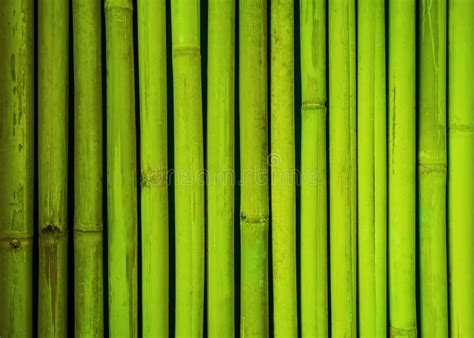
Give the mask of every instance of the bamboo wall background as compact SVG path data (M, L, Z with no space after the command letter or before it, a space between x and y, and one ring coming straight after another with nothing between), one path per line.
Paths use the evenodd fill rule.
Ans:
M233 337L418 337L474 337L474 84L474 0L0 0L0 337Z

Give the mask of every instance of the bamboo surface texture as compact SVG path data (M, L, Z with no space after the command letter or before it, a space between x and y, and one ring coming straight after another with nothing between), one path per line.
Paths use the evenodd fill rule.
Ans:
M0 337L33 337L33 271L34 195L34 46L34 22L33 1L27 0L21 1L8 0L0 2L0 150L0 230Z
M474 2L462 0L448 0L449 24L448 47L449 48L448 81L449 138L448 181L449 188L448 192L449 252L449 308L450 334L455 337L465 337L474 336L474 258L473 254L474 240L474 180L473 174L474 168L474 85L472 79L474 72L474 18Z
M273 337L416 338L474 337L474 83L474 0L0 0L0 338L109 337Z
M358 320L360 337L374 338L387 336L387 214L387 199L386 104L385 37L385 1L360 0L358 4L358 20L357 93L357 106L358 182L363 183L358 185L358 307L359 315Z
M318 337L327 337L330 324L327 319L328 313L328 280L327 205L327 135L326 131L327 121L327 97L326 78L327 70L326 11L327 5L326 1L302 0L300 6L301 89L302 100L301 109L301 251L301 331L303 336Z
M388 130L389 138L388 142L389 224L389 276L390 336L395 337L416 337L417 333L416 320L415 219L416 155L416 121L415 98L416 89L415 72L415 1L410 0L404 1L390 0L388 4L389 15L388 36L388 97L389 119Z
M241 0L239 4L239 72L240 166L241 175L240 234L241 257L240 270L240 325L241 337L269 337L268 270L269 202L268 165L268 108L267 97L268 93L267 76L267 4L265 0Z
M69 1L63 0L42 1L38 2L38 104L38 173L39 243L38 320L38 337L67 337L68 298L67 294L68 274L67 249L68 245L68 212L67 208L68 180L68 138L69 54Z
M329 157L330 241L331 313L331 331L333 337L356 337L357 324L356 319L356 230L357 204L356 130L356 71L355 44L356 40L355 21L355 1L329 0L328 6L329 36L329 58L332 62L329 67Z
M290 0L271 0L271 7L271 148L272 152L269 158L271 170L272 249L273 279L273 311L274 337L297 337L297 299L296 276L296 200L295 167L294 78L294 3Z
M102 336L104 328L103 275L103 171L102 158L103 154L102 131L102 76L101 17L101 4L94 0L74 0L72 4L74 47L74 188L75 207L74 212L74 282L76 286L74 290L75 337L85 337Z
M137 179L135 115L133 33L132 0L105 0L106 55L107 107L106 119L107 137L106 143L107 149L106 159L107 171L108 254L108 286L109 336L114 337L137 337L138 332L137 247L137 212Z
M207 263L208 267L207 284L208 311L207 316L208 336L217 338L224 337L234 337L235 333L234 242L234 171L235 165L234 152L235 93L235 0L211 0L208 4L209 8L208 27L208 107L207 130L207 172L208 176L207 195Z
M148 337L169 337L169 314L168 310L169 302L169 259L168 198L167 121L166 54L166 7L164 1L143 0L138 2L138 38L140 118L141 192L141 240L142 276L141 282L142 296L143 336Z
M418 4L421 15L418 32L418 40L421 46L418 58L419 71L418 106L419 115L418 120L418 133L419 137L418 156L418 173L419 181L418 202L420 253L420 282L421 332L423 337L448 337L447 242L446 206L447 186L446 98L446 76L447 72L446 55L447 37L446 33L447 13L447 0L423 1Z
M200 0L176 0L171 3L172 40L174 102L175 200L175 231L176 265L175 269L176 291L175 333L177 337L199 337L203 335L204 305L204 247L205 243L204 214L204 179L203 175L204 163L202 107L201 68L200 39Z

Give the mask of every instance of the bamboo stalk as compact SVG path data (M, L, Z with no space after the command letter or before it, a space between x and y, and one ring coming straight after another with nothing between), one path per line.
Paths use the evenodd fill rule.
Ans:
M176 306L175 331L177 337L201 337L203 332L204 282L204 212L204 183L202 104L200 51L200 0L174 0L171 5L174 102L174 130L175 176L175 207L176 289Z
M447 15L446 0L440 0L430 1L424 0L419 3L419 11L421 15L418 32L419 50L419 126L418 170L419 178L419 218L420 240L420 290L421 312L421 337L448 337L447 257L446 216L447 162L446 125L446 26Z
M326 1L302 0L300 6L300 32L302 99L301 114L302 118L301 137L301 280L300 284L301 292L301 318L302 336L307 337L328 337L328 267L327 244L327 178L326 135L327 104L326 75Z
M415 242L415 199L416 171L415 167L416 151L415 70L415 1L411 0L402 1L390 0L388 9L389 17L388 73L389 109L389 220L389 293L390 333L391 337L415 337L417 333L416 321Z
M294 111L294 0L272 0L271 5L271 138L272 160L271 164L272 208L272 246L273 268L274 330L274 337L297 337L298 331L297 316L296 271L296 198L295 175L295 134Z
M330 0L328 13L329 29L329 92L329 159L330 181L329 185L330 209L330 267L331 289L331 332L334 337L356 337L356 236L357 190L356 181L357 177L356 156L356 84L355 73L356 69L355 40L355 1Z
M208 254L207 258L208 266L207 290L208 298L208 337L234 337L235 328L234 317L234 306L235 302L234 287L234 116L235 42L235 0L210 0L208 6L208 74L207 159L208 187L207 196L208 236Z
M38 314L38 337L67 337L67 246L68 238L67 211L68 105L68 81L69 19L69 1L63 0L39 0L38 5L38 114L39 200L39 255Z
M148 337L168 337L169 326L168 322L169 290L168 200L167 159L167 104L166 71L166 5L164 1L139 0L138 5L138 47L140 87L140 131L141 171L141 193L142 273L142 290L143 336Z
M240 328L242 337L268 337L268 258L269 201L267 160L268 154L267 57L267 2L263 0L242 0L239 4L239 58L240 78L239 87L240 109L240 137L241 199L240 221L241 251L241 293L240 297L241 305Z
M103 335L103 248L103 220L102 201L103 197L102 180L102 114L101 9L100 2L93 0L73 0L74 78L75 112L74 119L75 137L74 158L74 207L74 291L75 337L90 337Z
M359 317L359 336L370 338L387 336L387 287L386 245L387 241L387 212L386 201L387 195L386 128L385 25L385 9L384 0L360 0L358 4L358 88L357 97L358 131L358 239Z
M33 226L34 148L34 10L33 0L18 1L14 0L0 1L0 65L0 156L2 163L0 167L0 331L0 337L33 337L33 275L32 256Z
M132 2L131 0L105 0L105 6L107 73L107 198L108 222L108 277L109 333L111 337L137 337L138 324L137 319L137 209L136 141L135 128L135 111Z
M474 72L474 41L473 37L474 29L474 2L463 0L449 0L449 41L448 45L449 55L449 77L448 81L449 99L449 172L448 177L449 195L449 265L450 325L451 337L467 337L474 336L474 270L474 258L473 254L474 240L474 181L473 173L474 169L474 87L472 79Z

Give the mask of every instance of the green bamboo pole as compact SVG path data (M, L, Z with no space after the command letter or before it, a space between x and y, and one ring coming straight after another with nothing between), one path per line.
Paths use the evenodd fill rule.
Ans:
M473 253L474 241L474 133L474 87L472 79L474 72L474 2L466 0L449 0L449 41L448 45L449 55L449 78L448 82L449 98L449 175L449 194L449 256L450 334L454 337L474 337L474 257Z
M67 337L67 270L67 244L68 240L67 207L68 109L68 93L69 7L69 0L38 0L38 114L39 200L39 255L38 314L38 337Z
M33 0L5 0L0 2L0 65L0 156L2 163L0 167L0 312L0 337L10 337L14 338L33 337L33 276L32 255L33 227L34 149L34 10Z
M241 337L268 337L268 246L269 212L268 171L267 165L268 149L267 66L267 2L263 0L241 0L239 4L239 58L240 138L241 204L240 216L241 268L241 293L240 297L241 307L240 325Z
M302 100L301 113L302 122L301 133L301 279L300 283L301 293L301 320L302 336L307 337L328 337L328 276L327 235L327 172L326 143L327 100L326 79L326 1L302 0L300 4L300 37L301 59Z
M137 337L137 305L137 191L136 154L134 74L132 0L105 0L107 79L107 199L108 221L108 277L109 333L111 337Z
M272 238L274 319L274 337L297 337L298 332L297 321L296 266L296 198L295 175L294 84L294 0L271 0L271 147L272 151L271 164Z
M418 127L419 135L418 161L419 189L418 199L419 203L420 260L421 337L448 337L447 257L446 214L447 164L446 119L446 27L447 20L446 0L422 0L419 4L419 12L421 16L418 21L419 61L419 123Z
M234 120L235 38L235 0L210 0L208 4L208 101L207 132L207 167L208 179L207 204L208 226L208 253L207 257L208 267L207 289L208 301L208 336L217 338L224 337L234 337L235 328L234 317L234 306L235 302L234 289Z
M390 337L415 337L417 333L416 322L415 252L415 198L416 170L415 166L416 156L416 143L415 76L415 0L389 0L388 70L389 114L389 173L388 177L389 187L389 288Z
M168 337L169 276L168 216L167 143L167 104L166 71L166 6L165 1L146 0L138 0L138 44L140 96L141 198L142 270L142 318L143 336L148 337Z
M356 81L355 28L355 1L335 0L330 0L328 13L329 29L329 92L329 159L330 181L329 185L330 209L330 267L331 289L331 332L334 337L356 337L356 217L357 213L356 158Z
M74 158L74 263L74 292L75 336L84 338L103 335L103 229L103 223L102 202L103 198L102 179L102 97L101 6L100 2L93 0L73 0L74 82L75 108L74 119L75 137Z
M177 337L201 337L203 332L204 282L204 212L204 182L202 105L200 47L200 0L173 0L171 4L173 71L174 101L174 138L175 168L175 230L176 266L175 270L176 278L176 304L175 331Z
M370 338L387 336L387 296L386 279L387 210L386 206L387 190L386 178L387 173L386 152L386 113L385 28L385 9L384 0L359 0L358 5L358 68L357 79L358 83L357 102L358 130L358 242L359 314L359 336Z

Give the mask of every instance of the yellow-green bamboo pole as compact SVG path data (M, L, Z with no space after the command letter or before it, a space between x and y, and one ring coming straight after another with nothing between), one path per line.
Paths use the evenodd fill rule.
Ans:
M33 280L32 251L33 232L34 142L34 8L32 0L5 0L0 2L0 155L1 161L0 172L0 337L25 338L32 337L33 329Z
M357 99L358 133L358 255L358 280L359 300L358 305L359 335L366 338L387 337L387 286L386 270L387 216L386 197L387 199L386 125L385 16L385 9L384 0L359 0L358 5L358 67L357 80L358 84Z
M235 0L210 0L208 4L208 104L207 127L207 169L208 179L207 204L208 226L208 253L207 257L208 267L207 289L208 301L208 336L217 338L224 337L234 337L235 328L234 317L234 197L234 119L235 39Z
M168 337L169 326L168 322L169 290L168 184L167 175L167 104L166 71L166 6L165 1L148 0L138 0L138 44L140 95L140 125L141 179L141 225L142 247L141 251L142 263L142 324L144 337Z
M239 4L239 64L240 134L241 208L240 212L241 272L241 310L240 323L241 337L268 337L268 246L269 212L268 171L267 165L268 149L267 64L267 0L241 0Z
M388 50L389 134L389 163L388 167L389 195L389 273L390 337L415 337L417 333L416 322L415 245L415 198L416 170L415 166L416 156L416 132L415 87L416 80L415 65L415 0L389 0Z
M174 138L175 168L175 230L176 266L175 270L176 290L176 306L175 329L176 337L201 337L203 332L204 282L204 183L202 105L200 47L200 0L173 0L171 4L172 38L174 105Z
M331 332L334 337L356 337L356 244L357 188L356 181L357 177L356 156L356 85L355 22L355 0L329 0L328 20L329 26L329 147L330 192L330 267L331 289Z
M294 0L271 0L271 145L272 153L271 157L272 215L273 297L274 337L297 337L298 332L297 323L296 264L296 197L295 174L294 83Z
M108 243L108 289L109 331L111 337L137 337L137 305L137 193L135 111L133 37L132 0L105 0L107 79L107 179Z
M73 0L74 84L74 126L75 130L74 163L74 292L75 337L84 337L103 336L103 219L102 202L103 198L102 179L102 96L101 5L99 1L93 0Z
M39 253L38 314L38 337L67 337L67 270L67 244L68 238L67 225L68 120L69 24L69 0L38 0L38 107L39 207Z
M418 21L419 61L419 106L419 146L418 151L419 199L420 267L421 337L448 337L447 257L446 197L447 181L446 107L446 46L447 0L422 0L419 4L420 17Z
M326 61L326 1L302 0L300 4L300 34L302 96L301 117L302 121L301 134L301 279L300 283L301 293L301 327L303 337L327 337L329 324L328 315L328 271L327 240L327 181L326 132L327 108L326 74L327 70Z
M472 78L474 71L474 2L467 0L449 0L449 41L448 45L449 55L449 78L448 82L449 98L449 163L449 194L449 256L450 334L454 337L474 337L474 256L473 252L474 244L474 149L474 86Z

